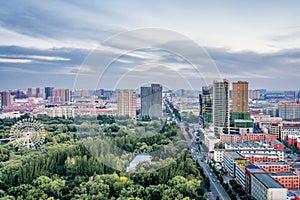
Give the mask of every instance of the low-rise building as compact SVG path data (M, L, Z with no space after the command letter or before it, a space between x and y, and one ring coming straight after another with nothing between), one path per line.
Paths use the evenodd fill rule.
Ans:
M223 155L224 163L223 161L224 167L232 177L235 177L236 162L234 161L237 159L242 159L243 157L243 156L234 150L225 150Z
M71 117L74 118L75 116L75 109L71 107L54 107L50 108L47 108L46 111L48 116L53 117L63 117L67 118Z
M227 134L221 133L220 136L220 141L222 144L229 143L236 143L241 142L241 138L240 134Z
M282 161L278 155L276 154L260 154L256 152L257 153L252 153L242 154L243 156L251 162L253 163L258 162L277 162Z
M209 151L213 151L214 149L215 144L219 142L220 141L216 136L212 135L205 135L205 141L204 139L205 144L207 147Z
M272 177L276 180L282 185L289 190L299 190L299 177L298 175L291 172L273 172L269 174Z
M259 200L285 200L287 197L287 189L285 188L279 183L270 176L271 175L265 174L253 174L252 177L251 191L251 195L254 199Z
M241 136L241 140L242 142L247 141L262 141L266 140L266 134L264 133L242 133Z
M290 172L291 168L290 165L284 162L255 162L254 164L259 167L267 171L268 173L273 172Z
M293 122L289 121L290 122L283 122L278 124L277 127L274 125L278 130L280 137L282 141L286 140L289 135L300 135L300 122L298 121Z
M217 162L223 163L223 158L224 150L226 149L214 149L214 154L213 159Z
M255 166L247 160L245 159L236 159L235 162L236 169L235 172L236 182L242 186L245 191L246 189L246 167L253 166Z
M225 146L226 151L228 149L235 150L241 154L244 155L249 154L249 156L251 156L258 157L254 155L263 155L261 154L268 155L278 155L279 159L278 161L276 157L275 161L272 156L267 156L267 158L262 158L265 156L260 156L256 159L250 160L252 162L271 162L284 161L284 150L278 149L274 149L274 147L268 143L264 142L252 141L246 141L248 142L238 143L226 143Z
M233 150L237 152L242 155L252 163L257 162L275 162L284 161L284 150L278 149L273 149L275 148L271 145L267 143L250 141L246 141L248 142L240 143L225 143L225 150ZM218 162L223 162L223 156L224 150L215 149L214 156L214 160Z

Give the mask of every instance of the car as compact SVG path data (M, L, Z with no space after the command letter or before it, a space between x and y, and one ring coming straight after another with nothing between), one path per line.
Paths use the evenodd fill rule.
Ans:
M215 182L215 179L213 179L213 182Z
M203 162L202 158L201 161L202 162Z
M212 173L209 174L212 175Z

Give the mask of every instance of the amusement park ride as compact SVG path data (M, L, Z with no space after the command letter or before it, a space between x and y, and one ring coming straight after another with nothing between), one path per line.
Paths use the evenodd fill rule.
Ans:
M13 125L10 131L10 137L8 138L1 139L1 141L10 141L13 145L15 147L26 147L30 149L35 149L39 148L41 144L43 144L45 138L44 133L45 135L45 130L42 124L36 120L32 118L27 118L20 120Z

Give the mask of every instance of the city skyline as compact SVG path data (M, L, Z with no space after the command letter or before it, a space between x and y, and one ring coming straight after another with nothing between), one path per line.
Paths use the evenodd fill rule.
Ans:
M250 82L249 88L264 88L275 91L288 90L298 90L299 81L299 41L298 7L299 2L293 0L288 4L279 1L267 2L236 2L230 1L226 3L208 2L192 2L188 4L179 1L171 2L167 1L156 5L145 2L126 2L123 6L118 2L103 3L94 1L88 2L65 2L55 1L38 3L34 1L21 2L17 1L3 2L0 11L0 31L2 36L0 40L0 77L2 90L35 87L51 86L72 89L78 72L87 56L105 41L114 35L137 29L152 27L170 30L181 34L194 41L206 51L219 70L221 76L233 82L241 79ZM141 50L118 59L114 65L115 69L108 77L114 76L115 72L123 73L122 66L126 63L133 63L139 65L152 62L171 67L181 75L188 65L173 56L167 55L163 52L152 52ZM101 88L116 89L115 84L105 82ZM119 47L106 52L118 55ZM167 77L171 75L163 70L163 75ZM192 84L197 85L196 80L191 80ZM191 77L194 73L187 73ZM149 6L155 9L148 10ZM180 43L172 45L183 45Z
M139 91L140 89L140 87L136 88L117 88L113 89L111 88L107 88L87 89L74 89L65 87L65 89L70 89L70 92L83 91L90 91L95 92L99 90L115 91L122 90L130 90ZM36 89L43 88L45 89L50 87L51 88L62 88L64 87L60 87L48 86L49 85L37 87L33 85L34 86L29 87L17 88L10 88L4 89L0 88L0 91L15 91L20 90L26 92L28 92L28 89L32 89L30 88ZM295 89L295 90L287 88L280 90L269 90L265 88L253 88L249 87L248 90L249 91L253 91L253 92L261 90L265 90L266 93L271 92L296 92L296 93L300 92L300 89ZM169 90L176 91L184 90L189 91L196 91L201 92L203 88L203 87L207 87L211 86L213 82L211 83L200 87L196 89L191 88L193 89L175 88L177 89L168 88L164 86L163 87L162 91L171 91ZM142 86L149 86L152 84L146 84ZM232 85L230 88L231 93L233 90ZM239 80L236 82L241 81L245 81L243 80ZM230 78L229 81L231 81Z

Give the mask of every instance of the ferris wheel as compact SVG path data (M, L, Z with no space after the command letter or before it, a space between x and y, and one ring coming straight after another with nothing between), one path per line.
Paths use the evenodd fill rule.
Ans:
M14 125L12 127L10 131L12 142L14 147L18 147L22 146L35 149L39 147L44 142L45 138L44 134L45 130L42 124L36 120L32 118L26 118L19 121Z

